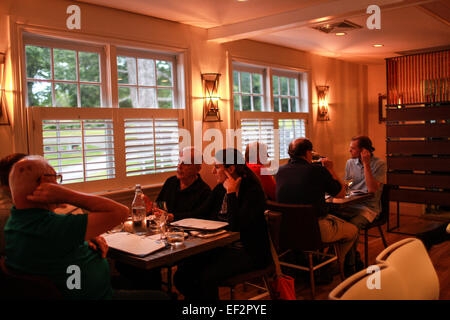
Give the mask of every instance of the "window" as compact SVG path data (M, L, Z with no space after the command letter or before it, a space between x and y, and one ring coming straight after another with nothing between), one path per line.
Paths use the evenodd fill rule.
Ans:
M288 148L291 141L298 138L306 137L306 128L304 119L278 119L279 137L279 145L280 159L285 159L289 158L288 152Z
M177 168L178 162L178 119L154 119L150 120L142 119L125 119L125 133L126 167L127 176L173 171Z
M115 177L113 139L113 124L111 120L43 120L42 128L43 130L43 138L44 156L59 174L63 174L63 183L72 183L114 178Z
M274 157L274 121L270 119L242 119L241 122L242 144L242 150L245 151L246 145L254 141L258 141L267 144L268 148L269 159L272 160Z
M278 156L280 160L288 158L288 144L295 138L306 137L307 121L309 115L307 74L303 72L296 72L246 64L238 62L233 62L233 101L237 126L241 129L242 137L242 151L244 151L247 144L254 141L262 142L268 145L269 155L271 159Z
M100 107L102 104L102 88L103 86L100 75L100 58L99 53L31 45L25 45L26 61L26 69L28 106L63 107Z
M28 115L33 123L29 144L31 153L43 155L63 178L63 183L70 184L75 188L82 188L86 191L110 190L137 183L145 184L160 183L176 169L178 160L178 131L182 123L184 109L177 84L177 55L165 54L115 47L112 51L118 53L113 58L115 63L108 62L105 48L115 46L108 43L93 45L80 42L62 41L24 33L25 78Z
M234 70L233 73L233 85L234 107L235 111L265 111L264 105L263 82L263 73L238 71Z
M298 82L298 78L294 77L287 77L274 75L272 78L273 88L273 104L275 112L298 112L299 98Z
M162 108L167 109L171 109L175 108L174 97L173 62L169 61L122 56L117 56L117 64L119 99L119 107Z

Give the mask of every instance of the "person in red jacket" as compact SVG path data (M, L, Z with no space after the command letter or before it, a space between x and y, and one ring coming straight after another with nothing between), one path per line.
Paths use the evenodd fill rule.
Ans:
M245 153L245 160L247 165L255 174L261 182L264 191L266 195L267 199L275 201L276 199L276 184L273 176L268 174L261 173L261 169L266 167L268 163L268 158L267 145L263 143L257 142L252 142L247 145Z

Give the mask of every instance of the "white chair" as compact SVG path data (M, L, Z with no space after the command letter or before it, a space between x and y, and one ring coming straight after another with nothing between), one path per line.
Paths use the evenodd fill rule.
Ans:
M414 300L435 300L439 299L439 280L437 274L426 249L421 240L414 238L407 238L391 245L381 252L376 258L376 263L385 263L395 268L405 280L408 288L409 299Z
M379 268L378 274L372 270L373 266L360 271L351 276L342 282L334 289L329 293L329 299L334 300L407 300L408 298L407 286L404 279L396 269L386 264L379 264L375 266ZM378 282L374 279L378 276Z

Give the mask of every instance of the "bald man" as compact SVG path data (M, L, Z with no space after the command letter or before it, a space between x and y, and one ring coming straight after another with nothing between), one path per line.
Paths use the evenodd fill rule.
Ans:
M193 147L186 147L181 151L176 175L171 177L166 180L156 200L159 201L166 201L167 208L169 213L174 214L168 218L178 220L191 217L186 214L201 206L208 197L211 192L210 187L204 182L199 173L202 166L202 153Z
M9 178L9 182L14 206L11 210L11 216L5 227L6 257L5 262L8 268L26 274L34 274L46 276L53 281L64 297L68 299L108 299L112 297L109 266L103 251L103 256L89 247L87 240L95 238L127 219L129 212L127 207L108 199L70 190L58 184L60 177L44 158L37 156L28 156L13 165ZM70 214L62 215L52 212L60 204L70 204L88 211L90 213L74 215ZM79 287L75 277L80 276Z

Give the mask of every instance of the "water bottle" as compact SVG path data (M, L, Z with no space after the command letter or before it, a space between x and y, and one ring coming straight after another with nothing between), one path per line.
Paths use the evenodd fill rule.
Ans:
M133 225L141 227L145 226L146 214L146 210L144 196L140 185L138 183L135 188L135 194L134 199L132 203L132 215Z

